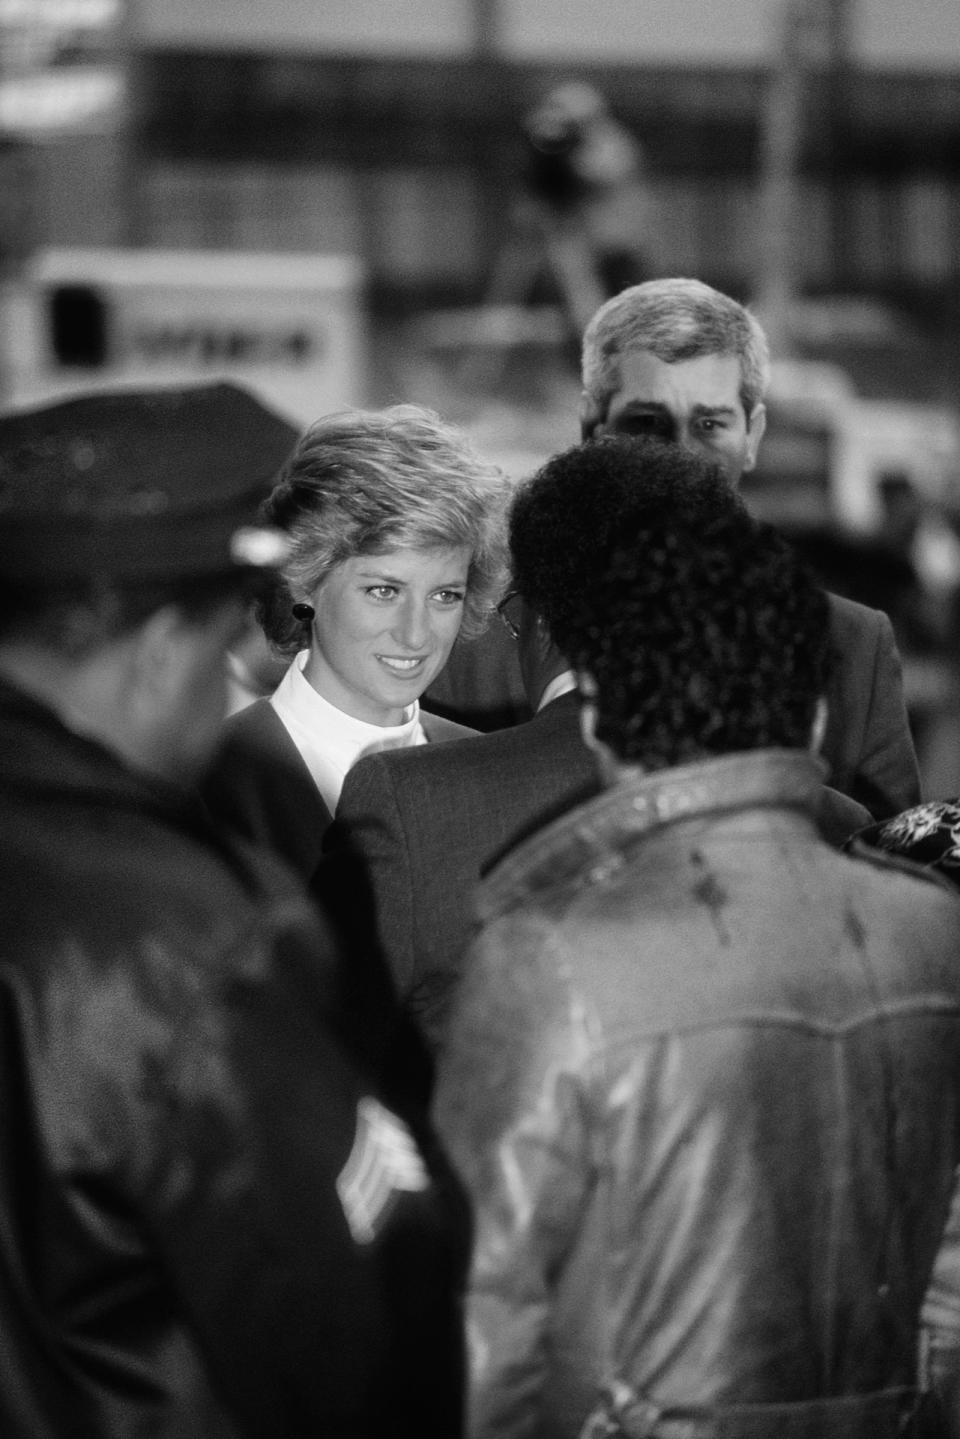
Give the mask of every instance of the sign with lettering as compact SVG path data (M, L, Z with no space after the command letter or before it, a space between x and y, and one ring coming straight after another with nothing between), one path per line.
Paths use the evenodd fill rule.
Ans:
M114 383L119 379L165 382L192 377L228 377L253 386L297 420L308 423L327 410L364 402L366 385L366 345L361 267L353 257L181 251L55 249L39 253L29 265L27 279L33 315L33 344L22 347L40 384L59 387L81 383Z

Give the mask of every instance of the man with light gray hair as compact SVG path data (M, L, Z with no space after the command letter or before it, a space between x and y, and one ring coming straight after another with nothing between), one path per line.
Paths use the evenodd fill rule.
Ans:
M759 320L741 303L694 278L662 278L631 287L603 304L585 329L582 356L581 430L584 438L603 434L652 435L702 454L720 466L733 487L755 466L766 423L765 395L770 375L769 348ZM833 786L861 802L879 819L919 802L919 771L907 719L899 657L888 616L847 599L830 595L833 677L827 692L828 724L823 749Z
M583 439L606 434L650 436L694 450L719 466L733 488L755 465L766 425L765 397L770 371L768 343L758 319L741 303L694 278L661 278L630 287L603 304L588 324L583 339L580 422ZM834 664L827 694L828 718L822 753L829 770L829 784L864 805L877 820L891 816L920 801L920 777L906 711L900 661L888 616L845 598L830 595L830 623ZM495 716L510 703L510 695L491 693L484 676L503 672L495 661L495 636L456 650L431 697L445 715L489 729L483 715Z

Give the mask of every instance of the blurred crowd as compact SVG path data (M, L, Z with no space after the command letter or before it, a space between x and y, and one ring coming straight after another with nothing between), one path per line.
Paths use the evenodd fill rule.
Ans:
M887 477L885 531L862 564L799 544L753 514L739 493L763 446L770 361L764 328L743 304L697 280L617 275L582 318L580 439L513 481L455 424L417 403L320 415L301 432L248 389L228 382L95 390L0 415L0 924L0 1431L11 1436L397 1436L673 1439L872 1439L960 1433L960 795L922 792L916 721L946 708L902 661L936 657L936 681L956 686L958 571L907 481ZM544 176L563 135L555 114L531 117L544 204L565 207ZM631 176L638 162L593 111L612 161ZM871 586L883 565L897 599L890 615Z

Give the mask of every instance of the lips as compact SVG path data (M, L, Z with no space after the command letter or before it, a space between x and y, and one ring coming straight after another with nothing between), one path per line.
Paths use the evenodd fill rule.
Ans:
M379 655L377 657L381 663L393 673L403 676L413 674L426 663L426 656L420 656L413 658L405 658L393 656Z

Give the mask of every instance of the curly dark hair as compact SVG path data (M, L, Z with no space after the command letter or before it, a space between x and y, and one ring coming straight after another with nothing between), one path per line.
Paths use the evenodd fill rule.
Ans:
M584 442L554 456L516 491L510 510L509 532L512 584L543 619L556 643L565 615L578 605L581 594L600 572L626 517L638 510L662 512L678 518L686 514L704 519L732 508L742 510L743 504L718 468L675 445L649 438L609 435Z
M591 673L597 685L597 735L621 757L653 769L689 762L710 755L771 746L805 747L827 675L830 616L826 596L787 541L769 526L753 520L714 466L676 446L607 436L576 447L551 460L517 496L510 520L515 584L548 625L551 637L575 668Z

